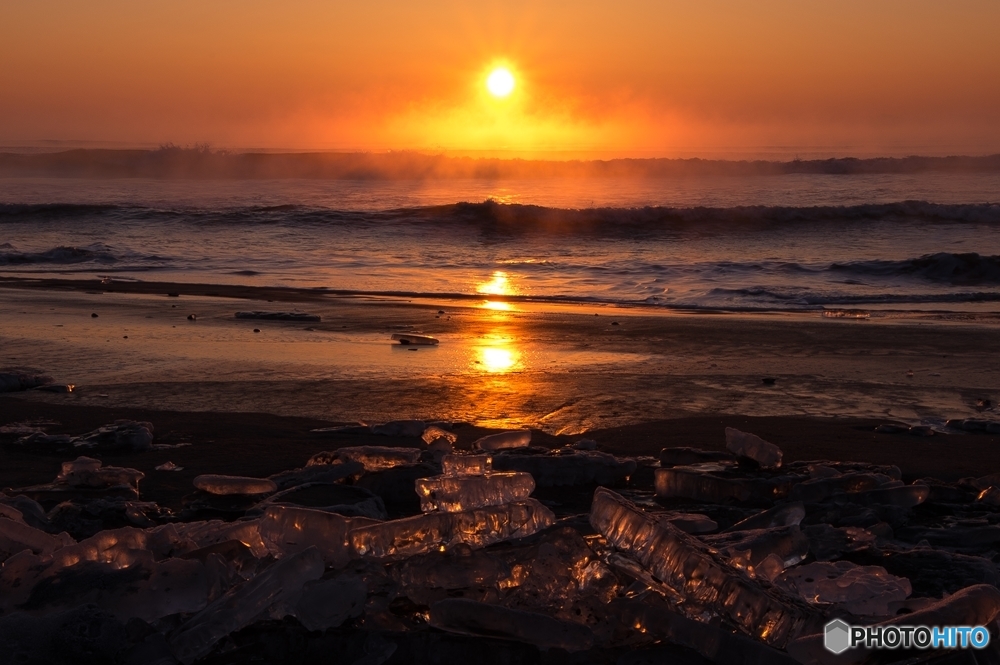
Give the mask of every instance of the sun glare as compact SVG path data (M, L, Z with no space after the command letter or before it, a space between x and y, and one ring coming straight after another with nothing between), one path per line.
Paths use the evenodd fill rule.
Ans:
M490 93L494 96L500 98L506 97L513 92L515 85L515 80L513 74L506 68L502 67L498 67L491 72L486 81L486 85Z
M509 349L503 348L489 347L481 350L481 363L486 371L492 373L503 373L513 368L517 361L515 354Z
M479 284L476 291L481 294L492 295L514 295L514 290L510 284L507 273L503 271L494 271L490 280Z

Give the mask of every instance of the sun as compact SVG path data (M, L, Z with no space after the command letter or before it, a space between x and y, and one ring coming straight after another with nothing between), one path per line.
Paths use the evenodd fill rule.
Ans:
M506 67L498 67L491 72L487 78L486 83L487 88L492 95L499 98L507 97L513 92L515 85L515 79L512 73Z

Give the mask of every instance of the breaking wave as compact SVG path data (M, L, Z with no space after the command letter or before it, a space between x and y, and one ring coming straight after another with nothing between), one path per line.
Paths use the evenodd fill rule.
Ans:
M19 266L37 264L57 264L64 265L85 263L114 264L119 260L107 246L101 245L92 245L88 247L59 246L40 252L19 252L8 243L0 247L0 265L7 266Z
M172 262L170 258L154 254L144 254L132 251L117 251L111 247L102 243L96 243L82 247L65 245L41 251L20 251L11 243L3 243L0 247L0 266L16 270L29 269L33 266L46 267L70 266L78 268L100 268L101 270L113 272L124 270L150 270L164 267Z
M897 276L913 277L932 282L956 284L957 285L1000 284L1000 256L982 256L976 253L966 253L956 254L943 252L902 261L888 261L880 260L833 264L829 267L831 271L852 275L885 278Z
M445 205L366 212L292 205L219 208L183 208L167 209L138 206L71 204L0 204L0 222L65 221L77 218L105 218L136 222L183 221L199 224L376 225L392 224L455 225L498 233L582 233L616 235L634 233L644 234L723 231L729 228L756 228L774 226L847 223L867 220L942 223L1000 224L1000 204L941 204L918 201L848 206L791 206L683 207L592 208L570 209L518 204L506 204L489 200L478 203L463 202Z

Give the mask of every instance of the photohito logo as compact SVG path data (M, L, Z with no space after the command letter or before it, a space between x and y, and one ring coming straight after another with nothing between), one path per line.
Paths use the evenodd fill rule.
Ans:
M849 649L859 647L879 649L914 648L920 649L937 648L967 648L982 649L990 643L990 635L987 629L982 626L859 626L852 626L838 618L826 624L824 634L824 645L827 650L835 654L840 654Z

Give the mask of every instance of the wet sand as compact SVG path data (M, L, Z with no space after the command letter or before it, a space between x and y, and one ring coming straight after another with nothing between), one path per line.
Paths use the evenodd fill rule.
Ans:
M216 472L263 475L302 464L313 452L349 443L315 440L307 430L335 423L413 418L470 422L469 436L483 428L531 427L552 437L593 437L609 452L650 455L671 444L721 449L724 425L750 429L782 446L791 459L833 458L899 464L909 476L951 479L998 470L997 436L942 434L927 438L872 433L879 422L942 425L946 418L997 417L978 400L1000 401L1000 340L995 323L915 316L866 321L825 319L815 313L762 315L665 313L642 309L537 306L529 302L485 305L483 300L429 302L400 297L351 296L306 290L116 282L4 280L0 293L0 368L41 372L78 387L69 395L34 392L0 395L0 425L34 419L58 421L47 431L78 434L121 417L153 421L159 442L190 441L194 446L139 456L127 463L148 473L143 490L173 500L190 487L189 474ZM59 461L6 452L0 485L13 486L52 480ZM322 315L322 323L236 320L236 310L295 310ZM390 333L412 329L439 337L441 345L413 350L388 342ZM168 459L189 470L167 477L151 468Z

